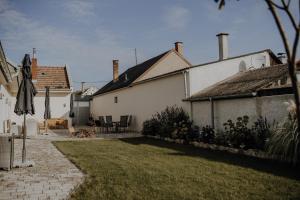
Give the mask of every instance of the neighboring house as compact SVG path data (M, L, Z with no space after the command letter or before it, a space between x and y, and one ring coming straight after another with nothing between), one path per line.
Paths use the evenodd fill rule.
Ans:
M12 104L11 103L11 98L12 96L10 92L10 84L12 81L12 75L10 72L10 68L12 67L8 62L5 55L1 42L0 43L0 133L4 133L9 131L9 122L11 111Z
M70 97L72 90L70 75L66 66L40 66L37 62L37 58L32 58L32 76L33 82L38 93L34 100L35 110L36 112L34 116L27 115L28 119L32 118L39 122L44 122L45 98L45 86L50 86L50 101L51 117L68 120L68 124L72 124L69 119L70 103ZM10 123L14 122L19 125L23 124L23 116L17 116L14 112L15 103L19 85L22 79L21 70L6 59L3 49L0 42L0 110L1 108L0 117L0 132L3 132L7 125L7 119Z
M137 130L141 130L143 121L150 117L155 113L165 109L167 106L175 104L183 107L185 103L181 100L184 98L184 82L182 70L187 69L192 65L183 57L183 47L181 41L174 44L176 49L172 49L161 54L135 66L128 69L119 76L118 73L118 60L113 60L113 80L107 84L94 94L91 104L91 113L94 118L98 118L98 116L112 115L114 121L119 121L121 115L133 115L132 125L132 129Z
M73 101L74 101L73 105L74 117L72 120L72 124L75 125L85 125L88 123L90 115L90 102L92 98L92 96L98 89L95 87L91 87L87 88L82 91L77 91L73 93Z
M274 65L274 66L248 70L243 72L240 72L230 77L207 88L202 90L188 98L186 100L190 102L192 109L191 117L195 124L201 126L209 125L218 129L223 129L223 123L229 119L234 120L245 115L249 116L250 123L255 122L259 116L266 117L269 122L273 123L275 119L278 122L282 121L288 114L286 106L283 103L293 99L293 94L287 66L286 64Z
M32 118L39 122L44 122L45 98L45 87L48 86L50 87L50 102L51 118L55 118L67 120L69 125L72 123L69 119L70 103L70 96L72 92L72 88L71 83L70 74L66 65L64 66L44 66L38 65L37 58L33 57L32 60L32 80L38 93L34 99L35 111L35 115L32 116L28 115L28 118ZM21 72L20 70L19 76L13 80L13 85L12 89L13 96L16 96L18 89L18 85L22 78ZM22 124L22 118L13 113L12 120L18 124ZM14 106L17 98L13 98L13 104Z
M98 88L96 87L91 86L93 87L89 87L85 89L82 91L78 91L78 94L82 96L82 97L86 96L90 96L97 92L98 90Z
M138 131L142 130L142 123L154 114L163 110L168 106L176 105L182 107L191 117L195 116L195 105L185 100L193 100L189 98L209 87L236 74L250 70L280 64L281 62L269 49L238 56L234 57L228 57L228 45L227 38L228 34L222 33L217 35L219 42L219 60L199 65L192 66L183 56L183 48L182 43L175 43L175 48L148 60L127 70L119 76L118 73L118 61L113 61L113 80L96 92L91 103L91 114L95 119L99 116L112 115L114 120L117 121L121 115L133 115L133 123L131 128ZM194 120L195 124L206 125L206 123L210 124L208 120L202 123L195 120L200 119L197 115ZM205 115L209 115L210 111L202 112ZM247 114L246 108L242 113ZM219 116L215 115L216 119Z

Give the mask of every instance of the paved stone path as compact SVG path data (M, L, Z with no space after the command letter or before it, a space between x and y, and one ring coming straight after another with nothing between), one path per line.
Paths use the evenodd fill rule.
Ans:
M84 174L61 153L56 148L47 137L40 136L34 139L27 139L27 160L34 161L35 165L33 167L21 168L15 168L10 171L0 171L0 200L7 199L48 199L67 199L71 191L81 183L84 181ZM21 160L22 139L15 139L15 160Z
M56 148L50 141L88 140L91 140L136 137L141 137L141 135L137 133L107 134L97 134L97 138L71 138L67 130L56 130L52 131L51 130L46 134L37 136L34 138L26 140L27 156L27 160L33 161L36 164L32 167L22 168L15 168L10 171L0 171L0 200L9 200L28 199L32 200L49 199L68 199L69 195L77 186L83 182L84 178L84 174L73 164L59 151ZM21 162L22 143L22 139L15 139L15 161Z

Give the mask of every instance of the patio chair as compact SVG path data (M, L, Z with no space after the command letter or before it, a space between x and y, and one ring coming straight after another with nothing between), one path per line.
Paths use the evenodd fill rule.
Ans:
M95 131L97 134L97 128L100 127L100 122L100 120L95 120ZM100 128L100 132L101 132L101 128Z
M108 133L110 128L111 132L113 128L114 127L112 119L112 116L106 116L105 119L105 126Z
M95 124L96 126L95 121L93 117L89 117L88 122L85 124L88 126L95 126Z
M128 128L128 124L129 116L127 115L123 115L125 116L120 116L120 121L118 125L118 130L120 127L120 132L122 127L123 128L123 132L125 132L126 128Z
M100 132L102 132L102 130L105 130L106 126L104 118L104 116L99 116L99 122Z
M128 120L128 124L127 131L129 131L129 127L131 126L132 120L132 115L129 115Z

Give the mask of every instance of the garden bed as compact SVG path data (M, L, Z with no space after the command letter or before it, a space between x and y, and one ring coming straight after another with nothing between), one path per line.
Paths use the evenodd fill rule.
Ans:
M158 136L146 135L145 137L161 140L167 141L168 142L180 144L184 144L193 145L194 147L208 149L214 150L223 151L235 154L239 154L248 156L266 159L276 160L280 160L281 159L274 157L276 156L271 156L265 152L260 150L254 149L247 149L247 150L228 147L220 145L204 143L205 142L192 141L188 142L182 139L178 139L166 138Z

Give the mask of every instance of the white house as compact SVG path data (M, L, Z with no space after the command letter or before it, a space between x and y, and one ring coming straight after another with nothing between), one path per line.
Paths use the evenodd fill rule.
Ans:
M11 101L12 95L10 89L10 85L12 82L13 77L14 73L12 69L12 67L7 61L1 42L0 43L0 133L4 133L8 131L9 127L9 120L11 116L11 109L12 105Z
M70 79L70 74L67 66L44 66L38 65L37 58L33 57L32 60L32 80L36 89L38 93L34 99L35 111L36 111L35 115L31 116L28 115L28 119L32 118L33 119L40 123L44 121L45 99L45 87L48 86L50 87L50 100L51 118L67 120L70 125L69 113L70 109L70 98L72 91L72 87ZM18 89L18 85L22 77L20 72L18 77L14 78L13 82L13 86L11 90L14 97L16 96ZM12 120L18 124L22 124L22 118L13 113L12 116ZM16 99L17 98L13 98L12 104L15 105Z
M37 122L40 123L44 121L45 100L45 86L50 86L50 101L51 117L57 119L64 120L66 124L71 125L71 120L69 119L70 103L70 96L72 92L72 88L70 74L67 66L42 66L37 64L37 58L32 57L32 76L33 82L38 93L34 100L35 110L36 112L34 116L27 115L27 119L33 119ZM21 71L20 68L13 65L5 59L4 52L1 47L1 64L0 68L2 68L0 75L0 106L1 110L0 117L0 133L5 127L2 125L14 122L19 125L23 125L23 116L17 116L14 112L14 108L16 101L16 96L18 91L18 87L22 79Z
M133 115L132 128L136 130L141 130L143 121L152 116L151 115L164 109L169 105L176 104L180 106L185 106L186 103L181 100L185 98L184 92L185 90L184 76L183 74L184 70L190 68L191 64L183 57L183 45L180 41L175 43L175 48L165 52L146 61L128 69L119 76L118 73L118 60L113 60L113 80L96 92L91 103L91 114L95 119L99 116L112 115L114 121L118 121L121 115Z
M142 129L142 123L154 114L163 110L168 106L176 105L181 107L188 113L189 113L195 124L200 125L210 125L212 117L210 115L211 111L207 108L205 112L198 112L202 105L200 102L198 107L197 103L192 103L198 98L195 95L215 84L237 74L245 72L254 69L264 68L282 63L269 49L237 56L233 57L228 57L228 42L227 40L228 34L222 33L217 35L219 42L219 60L199 65L192 66L183 56L183 44L180 42L175 43L175 49L170 50L128 69L119 76L118 73L118 61L113 60L113 80L96 92L91 103L91 113L94 118L101 116L112 115L113 120L117 121L121 115L133 115L133 120L132 129L139 131ZM205 120L194 113L200 113L208 118ZM226 116L221 119L214 115L220 122L227 120ZM234 113L235 109L244 109L238 108L230 107L230 112ZM237 114L244 113L243 115L247 115L247 109ZM211 107L209 100L207 105ZM233 114L230 117L238 116ZM224 111L223 116L228 111Z

